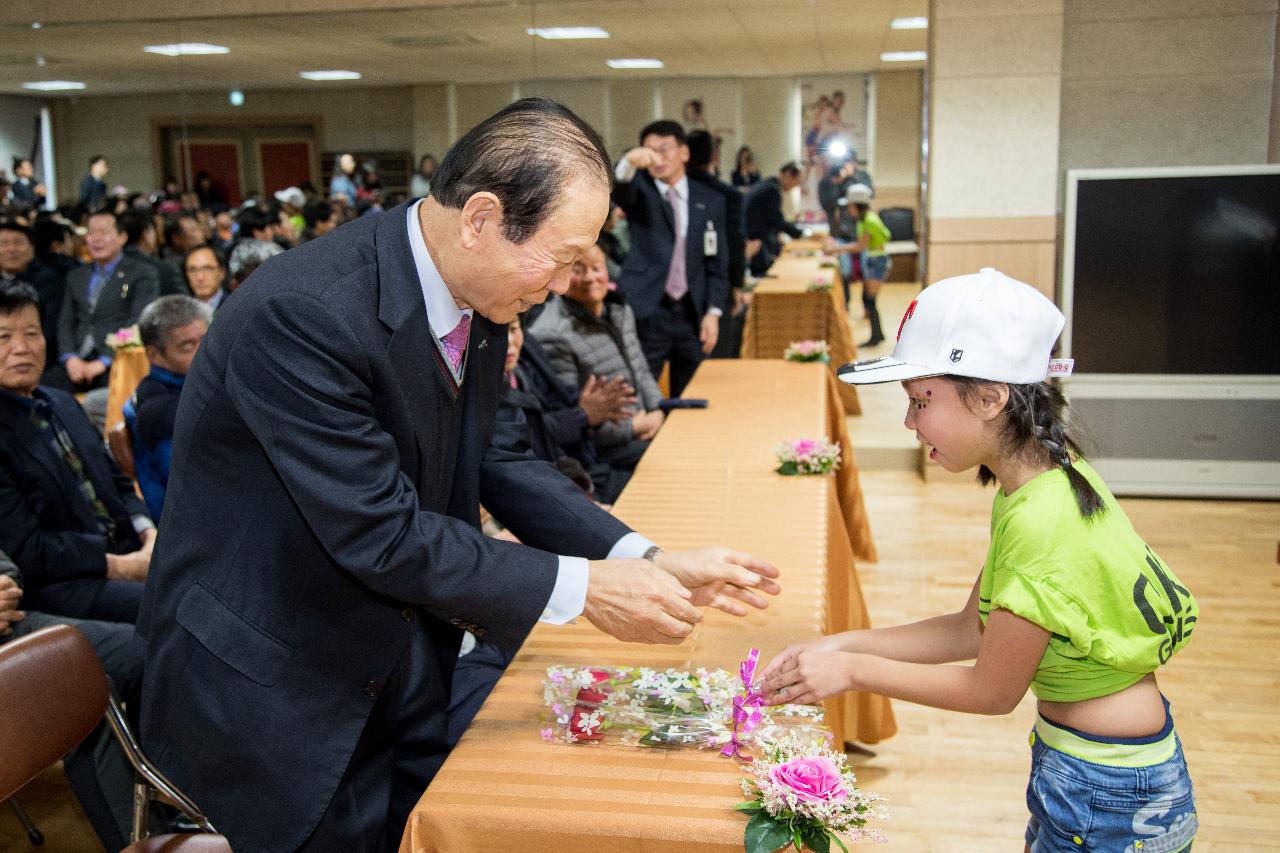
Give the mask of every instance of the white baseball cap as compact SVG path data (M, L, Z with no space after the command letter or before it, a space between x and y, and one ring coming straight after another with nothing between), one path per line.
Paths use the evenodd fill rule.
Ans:
M976 273L947 278L925 288L904 314L893 355L845 365L838 370L838 377L849 384L871 384L902 381L940 375L953 375L1014 384L1040 383L1050 376L1070 375L1071 361L1051 359L1051 351L1066 321L1056 306L1038 290L988 267Z
M856 183L847 188L844 195L837 203L842 205L855 204L870 204L873 196L873 193L870 187L862 183Z

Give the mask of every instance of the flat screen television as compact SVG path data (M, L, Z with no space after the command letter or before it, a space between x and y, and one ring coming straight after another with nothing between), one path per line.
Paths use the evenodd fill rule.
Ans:
M1062 340L1062 355L1075 359L1075 374L1066 387L1104 475L1120 494L1280 497L1280 166L1230 166L1218 167L1076 170L1068 172L1061 300L1067 323Z

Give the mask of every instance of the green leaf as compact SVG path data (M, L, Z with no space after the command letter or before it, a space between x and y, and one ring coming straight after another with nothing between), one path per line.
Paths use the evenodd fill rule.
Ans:
M771 853L784 847L792 840L790 831L787 825L777 822L762 810L755 813L746 826L744 837L745 853Z
M776 472L783 475L792 476L798 475L799 471L796 463L792 461L788 461L782 463L776 470Z
M746 802L738 803L734 808L739 811L746 812L754 812L761 811L763 807L758 801L747 801Z
M805 845L815 853L830 853L830 836L825 830L815 827L811 827L801 835Z
M849 853L848 849L838 835L832 834L829 839L836 841L835 842L841 849L845 853Z

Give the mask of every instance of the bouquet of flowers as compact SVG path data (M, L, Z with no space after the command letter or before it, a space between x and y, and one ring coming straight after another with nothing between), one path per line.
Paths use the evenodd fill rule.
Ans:
M820 277L812 280L806 288L806 292L829 292L832 288L832 282L825 278Z
M794 341L784 350L784 360L799 362L817 362L830 363L830 348L825 340L805 340L803 341Z
M854 843L866 839L885 841L879 829L865 829L871 818L885 819L886 815L877 806L883 800L878 795L861 791L855 785L856 779L843 754L823 744L803 743L787 736L766 745L767 753L751 764L751 775L740 783L748 800L735 807L751 816L744 833L745 853L770 853L793 844L795 849L829 853L832 841L849 853L841 834Z
M142 347L138 326L134 325L122 328L107 336L107 343L115 352Z
M797 439L783 442L775 450L779 464L776 472L787 476L806 474L827 474L838 470L840 463L840 446L822 439Z
M578 667L561 665L549 667L544 685L545 723L540 735L546 740L573 743L611 743L630 746L677 748L721 748L748 739L788 737L806 743L824 742L832 736L823 724L822 708L805 705L785 705L759 711L750 732L742 731L734 722L735 701L743 691L737 677L725 670L701 668L693 672L624 667Z

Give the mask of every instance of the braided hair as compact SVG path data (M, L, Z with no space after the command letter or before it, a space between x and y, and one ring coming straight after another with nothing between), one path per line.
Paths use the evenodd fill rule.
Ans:
M1049 382L1030 384L1007 384L1009 395L1004 411L1003 437L1011 449L1034 456L1045 453L1053 464L1062 468L1067 477L1082 516L1087 519L1107 510L1102 498L1082 473L1073 466L1073 458L1081 456L1080 449L1069 434L1070 425L1065 398L1057 385ZM969 403L976 399L980 386L992 384L983 380L949 375L948 380L955 386L962 399ZM995 479L993 472L985 465L979 467L978 481L987 486Z

